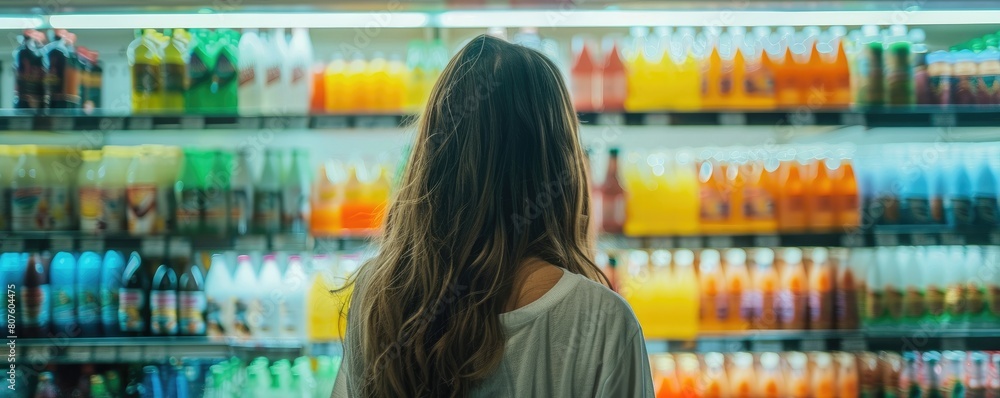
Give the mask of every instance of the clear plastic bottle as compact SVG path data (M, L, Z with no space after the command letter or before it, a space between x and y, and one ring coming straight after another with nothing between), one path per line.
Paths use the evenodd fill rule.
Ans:
M290 166L284 174L282 193L282 229L287 232L296 233L304 233L309 230L308 225L310 218L310 178L308 173L309 165L308 151L297 148L292 150Z
M97 184L98 175L101 162L101 150L85 150L81 152L82 162L76 181L77 191L77 197L79 201L79 221L80 231L86 233L97 233L101 231L100 222L103 218L103 204L101 196L101 191Z
M253 229L260 233L275 233L280 231L282 216L282 180L281 176L282 164L282 153L279 149L269 148L265 152L265 159L262 173L255 186L253 202Z
M45 188L47 184L47 170L41 164L38 157L39 148L35 145L27 145L19 147L19 157L10 186L11 208L11 230L15 232L32 232L48 230L49 223L48 206L46 202Z

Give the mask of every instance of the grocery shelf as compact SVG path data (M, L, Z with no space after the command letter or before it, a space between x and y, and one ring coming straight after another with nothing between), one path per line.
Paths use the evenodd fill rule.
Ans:
M894 351L917 350L993 350L1000 349L1000 329L970 329L954 330L927 328L916 326L909 329L885 330L756 330L743 332L717 333L704 333L693 339L663 339L647 338L647 350L651 353L674 352L730 352L741 351L764 352L795 351L824 351L835 350L850 351L881 350Z
M370 240L370 236L362 235L329 237L323 236L315 237L304 234L249 235L233 237L215 236L183 235L136 236L116 235L103 236L70 232L34 233L18 233L0 232L0 252L38 251L49 250L101 251L111 249L127 251L140 250L144 241L151 240L168 242L175 237L189 241L193 250L237 250L260 251L270 250L285 251L298 251L313 250L322 252L343 250L363 246Z
M582 124L604 126L859 126L870 128L889 127L1000 127L1000 107L985 106L948 109L932 108L865 110L811 110L805 109L781 111L708 111L624 113L616 112L584 112L578 114ZM235 115L161 114L135 115L109 112L85 114L73 113L52 113L38 114L24 111L6 110L0 112L0 131L115 131L124 130L137 131L160 130L277 130L306 129L317 130L394 128L411 125L415 115L395 113L381 113L248 116Z
M77 338L56 337L35 339L13 339L17 362L31 364L66 363L85 363L160 362L172 357L179 358L224 358L235 356L246 358L266 354L270 357L286 357L293 358L302 354L308 345L300 341L274 339L253 341L212 339L205 337L127 337Z

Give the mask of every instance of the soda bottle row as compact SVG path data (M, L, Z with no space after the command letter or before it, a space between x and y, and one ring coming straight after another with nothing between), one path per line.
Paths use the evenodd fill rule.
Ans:
M13 53L14 84L13 107L17 109L81 109L88 111L101 107L102 79L102 64L98 59L98 53L81 46L76 46L76 35L65 30L50 30L47 35L39 30L27 29L17 37L18 44Z
M1000 325L1000 276L996 269L1000 261L1000 246L937 246L919 247L903 246L894 248L857 249L852 252L852 262L864 273L858 275L866 293L862 301L862 321L867 328L938 329L990 328Z
M23 395L11 395L19 397L54 398L72 396L99 398L138 397L141 389L142 378L138 366L106 365L94 365L88 364L77 366L66 365L57 367L50 366L35 377L30 377L26 375L18 375L20 379L29 383ZM125 379L121 376L126 375Z
M927 145L911 144L885 148L871 148L863 159L859 158L859 184L864 225L944 225L954 228L989 228L997 226L1000 221L998 214L998 187L1000 183L1000 146L989 144L948 143Z
M671 151L629 152L624 165L619 165L619 150L612 149L605 179L592 194L596 216L595 221L604 232L641 236L671 234L829 231L860 226L857 183L852 159L842 153L809 148L776 147L769 149L728 148L684 149Z
M667 250L612 252L604 254L617 291L631 304L648 338L692 338L703 332L752 330L857 329L859 325L860 297L866 292L858 287L858 268L849 264L847 249L805 248L758 248L750 251L739 249L694 251L685 249L671 251Z
M233 398L237 397L254 398L274 397L281 398L328 398L332 393L337 374L340 369L341 357L318 356L314 358L300 357L292 361L281 359L271 362L266 358L260 356L246 365L235 359L210 366L203 395L196 395L208 398Z
M206 282L206 292L208 300L208 333L210 337L222 339L284 339L318 341L338 340L346 328L346 305L352 286L345 283L361 263L358 254L343 254L336 256L325 254L314 254L306 257L296 254L289 255L281 263L277 254L266 254L262 256L238 255L233 266L232 257L235 253L213 255Z
M972 351L905 351L901 353L882 351L877 353L871 352L762 352L654 354L650 356L656 398L695 397L784 397L790 398L827 397L849 398L854 397L988 397L1000 395L1000 355L996 352Z

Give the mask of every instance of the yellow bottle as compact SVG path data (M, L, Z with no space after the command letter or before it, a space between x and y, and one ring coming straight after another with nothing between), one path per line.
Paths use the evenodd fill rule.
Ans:
M407 54L406 64L408 71L406 85L406 92L405 111L412 113L419 112L423 106L428 96L429 88L427 84L427 64L428 53L425 42L416 40L410 42Z
M346 329L346 314L353 289L353 285L342 291L330 292L334 290L343 288L348 280L351 266L355 260L345 257L340 260L341 264L331 268L326 255L317 255L314 259L314 264L320 265L315 270L311 287L307 295L308 338L312 341L320 341L341 340Z
M403 110L407 95L406 88L407 74L406 67L399 56L395 55L390 57L388 65L387 82L388 87L385 102L387 112L399 112Z
M342 53L336 53L333 58L327 66L324 74L325 96L325 109L329 112L346 112L349 108L347 96L345 94L347 77L346 73L347 65Z
M132 76L132 111L139 113L160 111L163 107L163 95L164 89L162 69L163 65L163 60L155 30L147 29L130 47L129 60Z
M702 106L701 67L699 61L689 49L684 49L678 54L674 56L681 61L675 61L676 71L675 79L671 80L675 83L675 89L670 92L674 93L673 108L680 110L699 110Z
M654 196L655 182L650 177L649 169L638 154L633 152L628 154L622 172L624 187L626 194L626 219L623 228L625 234L635 236L650 235L650 225L648 217L655 213L655 204L650 203Z
M647 29L644 27L633 27L631 34L632 38L631 47L627 53L625 58L628 93L625 103L625 108L630 111L641 111L650 109L651 91L649 84L651 81L650 73L652 68L646 56L647 37Z
M168 112L179 113L185 109L185 93L188 88L188 45L191 38L184 29L174 29L168 44L164 50L164 86L163 109Z
M672 303L668 306L663 306L662 319L668 320L664 326L665 335L657 337L684 339L692 339L697 336L699 328L700 300L697 278L694 269L694 255L692 251L685 249L674 252L674 269L671 275L670 281L663 290L659 303Z
M367 77L367 62L362 54L359 53L355 55L347 66L345 82L343 95L346 99L347 110L354 111L367 111L371 109L372 105L371 101L372 97Z
M635 250L627 253L627 259L623 267L618 267L618 271L624 267L624 271L616 275L618 292L625 298L632 308L647 338L655 336L660 331L660 327L663 323L660 314L661 305L656 304L656 293L665 281L659 273L663 270L656 266L649 268L650 255L646 251ZM669 273L669 259L670 253L665 251L656 251L657 257L653 259L660 268L665 264ZM666 255L666 261L663 260L663 255Z
M383 112L391 107L388 103L389 97L389 77L388 62L382 53L375 53L371 61L367 63L366 80L367 92L371 94L367 96L369 102L363 109L367 111Z
M675 155L675 160L670 178L672 190L666 207L672 209L673 223L676 234L694 234L700 231L700 193L698 180L694 164L694 157L692 153L685 151L678 151Z
M651 110L667 110L675 108L675 95L667 94L673 92L672 89L677 79L677 65L671 57L671 49L672 37L668 28L662 27L657 28L658 43L657 54L647 54L647 61L650 65L649 78L648 84L650 92Z

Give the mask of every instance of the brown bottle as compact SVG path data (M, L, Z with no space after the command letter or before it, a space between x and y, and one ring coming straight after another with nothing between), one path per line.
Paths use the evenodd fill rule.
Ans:
M50 317L49 306L49 298L48 257L35 253L29 257L22 285L20 289L21 318L23 337L34 338L45 337L49 332Z
M606 233L615 234L622 234L623 228L626 217L626 209L625 192L618 178L618 155L619 151L616 147L610 150L610 156L606 176L600 190L601 200L601 207L600 211L602 212L601 223L602 230Z

